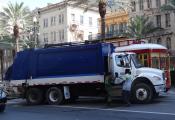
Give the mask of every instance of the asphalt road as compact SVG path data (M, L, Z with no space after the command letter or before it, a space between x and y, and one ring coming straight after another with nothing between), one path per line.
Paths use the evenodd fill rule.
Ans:
M121 101L116 99L110 107L106 106L106 104L104 100L95 98L90 100L86 99L81 99L76 102L77 103L71 104L67 104L59 106L55 105L49 106L51 105L49 105L27 106L24 100L12 100L8 102L7 108L5 112L0 114L0 120L175 120L175 92L170 92L169 94L165 94L160 97L153 102L154 103L144 105L138 104L134 104L130 107L125 107L125 104Z

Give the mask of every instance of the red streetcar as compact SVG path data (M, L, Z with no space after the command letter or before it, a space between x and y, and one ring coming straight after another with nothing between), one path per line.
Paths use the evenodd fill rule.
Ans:
M141 40L136 42L136 40L126 40L122 41L114 42L114 44L116 47L116 52L133 52L137 54L139 59L140 59L141 63L146 67L157 68L165 71L166 85L167 90L170 89L171 85L170 70L170 59L169 54L167 48L161 45L157 44L146 43L145 40Z

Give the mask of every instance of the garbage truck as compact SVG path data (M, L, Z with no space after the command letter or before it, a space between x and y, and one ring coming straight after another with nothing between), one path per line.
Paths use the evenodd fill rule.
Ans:
M136 102L143 103L148 103L152 101L159 93L165 91L165 78L163 70L143 67L139 62L137 58L135 53L129 52L115 52L115 48L112 43L96 42L85 42L83 43L67 43L53 44L47 45L43 48L37 49L30 49L18 52L16 56L12 65L8 69L5 76L5 80L6 88L11 88L10 90L18 96L22 98L26 99L27 103L32 104L39 104L45 101L49 104L61 104L68 100L76 100L80 96L106 96L107 93L105 89L105 78L107 73L111 73L114 82L112 83L114 96L120 96L122 89L121 90L122 81L121 77L125 74L125 70L128 69L131 71L132 80L132 84L131 91L132 95L131 99Z

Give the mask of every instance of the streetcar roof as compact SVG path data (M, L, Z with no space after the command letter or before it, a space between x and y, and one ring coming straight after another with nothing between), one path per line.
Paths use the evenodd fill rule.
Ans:
M140 50L151 49L160 49L167 50L167 48L161 45L157 44L145 43L147 44L133 44L128 46L118 47L115 48L115 52L124 51Z

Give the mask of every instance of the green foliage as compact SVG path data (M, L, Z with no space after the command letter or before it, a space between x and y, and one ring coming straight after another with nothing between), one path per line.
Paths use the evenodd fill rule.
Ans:
M29 39L27 39L27 35L30 34L26 32L28 32L28 28L33 24L32 19L31 13L28 7L24 7L24 3L17 3L13 4L10 2L7 7L3 8L3 11L1 12L0 25L0 30L1 38L0 42L10 44L12 44L12 46L16 45L16 42L13 35L13 28L15 24L17 24L19 28L20 36L19 43L20 47L24 47L28 46L29 42Z
M8 35L6 36L1 36L0 41L0 45L3 46L5 47L3 48L15 48L15 43L16 45L15 38ZM19 39L19 43L20 47L24 49L27 48L34 48L34 42L31 40L30 40L26 37L27 38Z
M111 11L114 10L124 10L124 12L127 8L131 8L131 5L128 3L131 3L127 0L67 0L67 2L72 1L76 2L74 4L75 8L76 7L79 5L83 4L87 6L83 6L85 7L85 12L89 9L93 8L94 7L98 7L99 3L101 2L105 2L107 6L106 5L106 9Z
M137 16L135 17L130 19L130 22L128 26L127 31L125 35L128 37L133 38L140 39L144 38L148 35L158 30L160 30L160 28L155 27L153 23L153 21L152 23L149 19L149 17L141 16Z
M168 0L168 3L163 5L162 7L161 5L161 10L164 11L175 11L175 0Z

